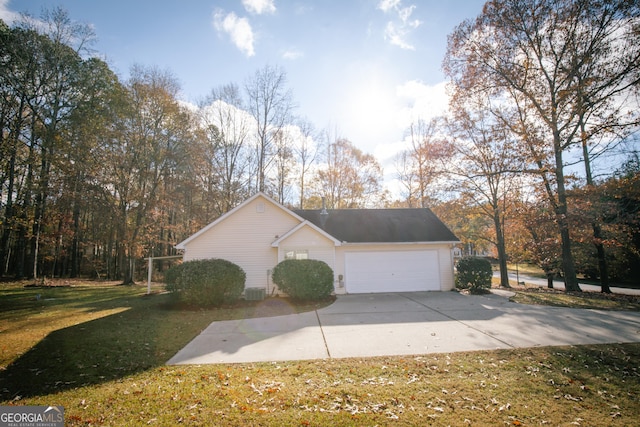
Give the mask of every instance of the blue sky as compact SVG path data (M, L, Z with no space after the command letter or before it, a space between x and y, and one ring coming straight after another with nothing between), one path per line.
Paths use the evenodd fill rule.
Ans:
M71 19L92 25L98 38L95 49L124 80L134 63L169 69L181 83L183 100L196 103L214 88L230 82L240 83L266 64L284 67L298 107L297 113L308 118L318 129L331 128L363 150L376 156L384 167L386 175L393 173L390 159L402 146L403 132L411 120L419 117L427 119L446 104L441 66L448 34L463 20L473 18L481 12L484 0L186 0L163 1L155 0L102 1L80 0L0 0L0 18L10 22L17 12L27 12L37 18L43 9L59 6L67 10Z

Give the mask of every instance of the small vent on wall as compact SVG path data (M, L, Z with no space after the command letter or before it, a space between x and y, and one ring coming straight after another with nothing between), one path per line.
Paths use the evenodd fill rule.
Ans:
M256 206L256 212L259 213L264 213L265 211L265 204L263 203L258 203Z

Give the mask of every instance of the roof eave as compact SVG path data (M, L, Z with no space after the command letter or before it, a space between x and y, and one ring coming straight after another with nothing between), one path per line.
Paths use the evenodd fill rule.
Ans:
M373 241L369 242L351 242L343 241L341 245L375 245L423 245L427 244L431 245L446 244L455 244L460 243L460 240L453 240L451 241L427 241L405 242L407 241L401 242L377 242Z
M305 219L303 222L297 225L292 229L274 241L271 245L274 248L279 246L280 242L284 240L297 232L297 231L305 226L309 226L309 227L323 236L328 239L334 242L335 246L341 246L342 242L337 239L333 236L320 228L313 223Z

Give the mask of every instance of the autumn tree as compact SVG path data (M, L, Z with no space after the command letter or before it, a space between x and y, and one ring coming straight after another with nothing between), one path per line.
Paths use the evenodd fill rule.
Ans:
M447 163L447 171L453 182L455 191L466 194L473 205L477 207L492 221L494 232L493 243L497 250L500 273L500 282L502 287L509 287L507 267L507 257L504 226L506 218L518 193L518 184L517 175L521 174L523 169L512 133L492 113L487 99L479 97L472 99L453 98L451 105L452 115L449 126L451 136L450 147L452 154Z
M315 175L313 185L315 193L324 197L328 208L336 209L372 207L376 205L381 192L382 168L372 155L364 153L346 139L340 138L327 145L325 163L319 167Z
M11 238L16 242L12 259L15 273L19 277L26 275L36 278L38 274L40 243L41 236L48 232L47 216L48 204L53 196L51 182L57 170L63 136L68 130L71 114L85 102L83 87L87 68L81 55L93 37L90 27L73 22L63 9L44 10L40 26L34 20L26 17L10 30L5 24L1 25L3 71L0 83L2 94L2 152L7 155L8 160L3 166L3 187L6 183L6 200L0 249L3 266L8 265L7 260Z
M631 131L637 128L640 121L637 96L640 79L640 36L637 31L639 8L614 2L601 9L597 7L595 13L589 9L594 6L586 2L583 15L588 23L572 41L572 50L583 53L574 57L572 67L574 74L579 131L587 187L587 191L593 192L596 186L592 165L593 160L612 150L619 141L624 141ZM591 224L593 236L592 242L597 252L598 267L602 292L610 293L609 284L609 275L601 221L596 216Z
M563 270L567 291L579 291L571 245L565 166L567 152L580 142L581 123L590 111L596 111L602 104L584 102L585 98L578 89L578 76L586 83L601 78L600 69L591 65L605 60L625 64L620 70L626 81L612 91L598 91L598 97L611 99L628 94L637 78L637 55L630 51L610 48L618 45L613 38L621 36L623 46L638 46L637 20L639 5L622 0L609 2L591 2L584 0L495 0L487 3L478 18L460 24L450 36L444 67L458 93L488 92L517 109L520 119L514 122L512 115L504 118L519 135L532 164L542 166L538 173L546 176L547 197L554 210L562 244ZM619 27L620 20L628 24ZM593 83L592 90L601 83Z
M490 253L495 246L495 239L492 232L493 227L491 219L485 214L481 208L470 199L470 195L466 193L459 193L454 197L450 197L444 200L439 201L430 208L461 241L462 248L462 254L472 256L480 254Z
M611 217L607 218L608 222L615 223L619 234L623 236L617 246L625 251L625 260L622 266L626 271L627 277L636 278L640 276L640 160L636 152L617 170L613 176L603 183L608 198L616 202L617 208Z
M153 68L136 67L131 70L131 77L126 86L128 93L128 106L121 118L118 131L114 138L104 143L109 160L104 171L105 196L112 201L117 244L118 262L117 275L122 277L125 284L132 283L136 259L142 256L141 238L161 197L162 183L175 159L176 152L190 140L190 121L187 114L179 105L176 99L179 85L170 73Z
M24 183L31 182L32 178L27 179L27 159L34 159L35 148L30 139L29 131L35 121L34 116L29 107L36 95L31 83L35 78L37 65L35 59L39 50L38 44L42 38L37 32L19 28L10 28L0 21L0 60L2 64L2 73L0 73L0 88L1 92L0 103L2 109L0 117L2 128L0 135L0 164L2 168L1 180L2 204L2 233L0 239L0 273L6 274L10 259L18 278L24 274L24 258L26 229L23 224L26 219L26 210L30 202L30 194L26 195L23 189ZM16 245L11 244L11 240L16 241Z
M518 205L516 218L522 229L527 235L526 244L513 249L515 253L521 251L521 259L525 259L542 269L546 275L548 288L553 288L554 277L562 271L561 252L562 254L558 230L555 223L555 215L553 207L549 204L545 197L522 201Z
M125 90L116 76L103 61L93 58L84 62L83 101L70 117L70 125L62 141L59 183L62 193L55 203L61 219L66 218L69 223L70 233L65 240L60 232L58 238L64 245L63 249L67 257L59 275L68 275L76 278L80 273L82 258L86 243L100 241L101 231L111 228L103 216L110 209L103 204L100 178L105 159L100 154L102 142L113 136L113 125L116 121L125 97ZM92 232L90 224L95 224L96 220L102 224L94 228L97 233Z
M94 36L90 26L74 23L63 9L58 8L51 10L44 10L43 17L47 39L52 42L43 44L42 58L43 62L36 77L40 87L36 89L39 95L31 105L36 119L41 125L40 133L38 178L34 200L34 220L32 228L31 249L33 260L33 277L37 278L38 270L39 237L44 230L44 221L47 209L47 203L51 189L50 185L52 170L57 159L64 128L69 123L70 115L84 102L82 87L87 80L83 80L83 61L81 55L85 50L86 44L92 40Z
M576 257L577 269L587 277L595 279L600 273L598 262L601 255L593 243L593 224L599 224L599 242L606 250L606 261L611 280L624 281L638 276L632 272L638 272L640 223L637 216L640 197L640 188L638 184L640 176L636 154L627 161L608 178L597 181L591 185L584 185L571 190L571 197L575 200L576 212L578 217L576 229L578 240L576 247Z

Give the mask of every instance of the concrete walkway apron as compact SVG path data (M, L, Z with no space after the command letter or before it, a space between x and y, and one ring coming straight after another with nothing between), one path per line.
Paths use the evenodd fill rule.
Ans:
M560 308L512 303L503 295L463 295L456 292L416 292L402 293L340 295L334 304L317 311L273 317L214 322L169 360L167 364L196 364L231 363L423 354L525 347L632 342L640 342L640 312Z

